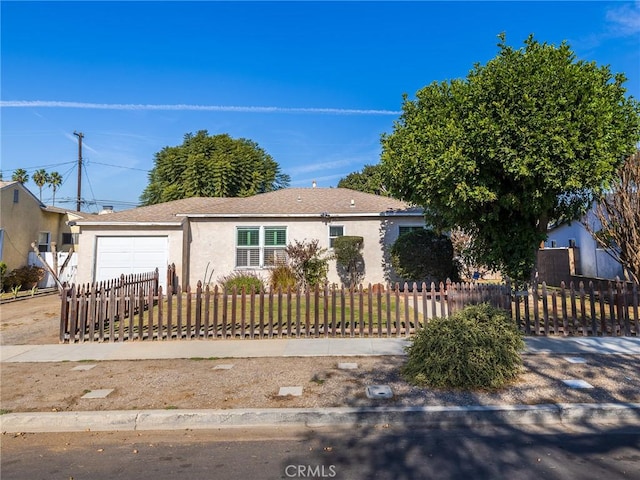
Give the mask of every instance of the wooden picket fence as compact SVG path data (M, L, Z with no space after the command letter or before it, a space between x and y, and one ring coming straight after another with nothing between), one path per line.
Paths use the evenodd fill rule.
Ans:
M640 336L639 298L638 285L619 281L600 282L599 289L590 281L587 286L581 281L577 285L572 282L567 287L563 281L559 288L548 287L544 282L533 289L513 293L512 317L525 334L543 335L586 336Z
M119 278L90 284L64 286L61 292L60 337L60 342L75 341L71 336L71 332L76 332L75 338L81 341L87 339L101 340L112 339L116 337L114 329L116 318L130 318L144 310L148 310L149 306L154 304L153 299L149 304L148 299L157 295L159 290L159 273L157 269L153 272L126 275L122 274ZM143 297L148 301L140 301Z
M509 297L504 285L461 284L417 285L389 288L378 284L356 289L329 287L300 291L239 292L201 286L200 281L194 291L188 286L184 292L178 284L175 292L170 282L165 295L162 288L141 288L130 290L94 285L68 288L63 291L60 330L60 342L193 339L242 339L365 336L372 337L409 336L434 316L447 316L468 303L489 302L502 308L508 308Z
M71 287L63 291L61 313L60 342L203 339L240 339L350 337L407 337L419 330L432 318L448 316L467 305L487 302L510 312L512 318L524 333L532 335L640 335L638 311L638 288L620 283L609 283L608 289L596 291L591 283L585 290L584 285L552 289L543 284L532 290L513 292L509 284L448 283L394 286L370 285L356 289L328 287L302 291L239 292L201 286L200 281L194 290L181 288L176 280L168 284L166 295L157 283L157 271L140 280L140 287L126 282Z

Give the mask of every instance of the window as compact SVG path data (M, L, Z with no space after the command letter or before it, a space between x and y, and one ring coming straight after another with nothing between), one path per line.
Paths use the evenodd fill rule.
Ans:
M73 245L78 244L78 233L62 233L62 244L64 245L75 244Z
M421 226L399 226L399 236L401 236L407 233L409 233L413 231L417 231L422 230L425 228Z
M557 241L555 240L553 240L549 243L551 243L551 248L556 248L557 246Z
M236 267L254 268L258 268L275 265L277 262L286 258L285 250L286 246L286 227L238 227L237 232Z
M576 240L574 239L569 239L568 242L569 247L574 248L572 247L576 247Z
M50 250L50 233L48 232L41 232L39 233L38 242L38 248L39 252L49 252Z
M266 266L273 266L280 262L286 260L286 254L285 250L286 246L286 228L280 227L272 228L274 227L264 228L264 260L263 264Z
M18 189L14 189L13 196L13 203L19 203L19 191Z
M332 248L334 247L334 240L338 237L344 236L344 226L330 225L329 228L329 247Z
M259 232L259 228L237 228L237 241L236 264L237 267L259 267L260 263Z

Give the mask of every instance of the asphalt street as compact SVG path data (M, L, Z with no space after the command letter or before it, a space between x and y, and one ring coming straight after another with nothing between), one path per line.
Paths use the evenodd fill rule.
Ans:
M3 435L2 480L73 479L103 479L172 480L177 478L238 480L254 479L323 478L363 480L456 479L528 480L551 479L611 480L640 478L640 428L601 427L580 430L563 427L548 429L535 428L493 427L454 429L424 429L379 426L348 429L335 427L323 429L289 429L285 428L156 432L98 432Z

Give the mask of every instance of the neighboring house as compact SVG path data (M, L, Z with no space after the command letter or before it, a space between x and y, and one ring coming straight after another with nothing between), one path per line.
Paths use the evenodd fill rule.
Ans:
M91 282L115 278L123 274L146 272L158 267L162 286L166 284L165 271L167 264L174 263L181 282L195 287L198 280L207 282L212 271L211 283L235 271L249 271L258 273L267 281L269 269L276 259L282 257L286 246L295 241L319 239L319 246L330 249L335 238L344 234L364 237L363 255L365 268L363 284L383 282L394 278L389 266L388 249L403 229L424 226L423 211L398 200L341 188L289 188L245 198L191 198L104 215L75 222L80 228L80 254L78 264L78 282ZM334 261L330 261L329 282L341 284Z
M569 263L574 265L574 272L567 272L571 274L606 279L624 278L624 271L622 267L606 250L599 248L591 235L580 220L576 220L555 226L550 229L544 249L556 249L573 250L568 252ZM584 221L588 221L590 225L594 225L595 220L592 213L588 213Z
M72 222L78 220L87 214L45 205L21 183L17 182L0 181L0 259L7 264L7 272L20 267L27 265L29 260L29 253L33 251L31 244L35 242L39 251L43 253L51 251L52 242L56 243L57 251L67 251L77 243L79 228L69 226L68 222Z

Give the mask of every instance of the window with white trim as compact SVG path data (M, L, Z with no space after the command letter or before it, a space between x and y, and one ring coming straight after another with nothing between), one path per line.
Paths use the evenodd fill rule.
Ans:
M286 227L264 227L264 243L263 266L274 266L280 262L284 262L286 259L286 254L285 250L286 246Z
M49 252L50 250L50 232L40 232L38 238L38 248L39 252Z
M415 231L424 230L424 226L399 226L399 235L397 236L401 236L407 233L409 233Z
M329 228L329 247L332 248L334 247L334 243L335 239L339 237L344 236L344 226L338 225L330 225Z
M236 244L236 268L260 268L273 266L287 258L285 253L287 237L286 232L286 227L237 227Z

